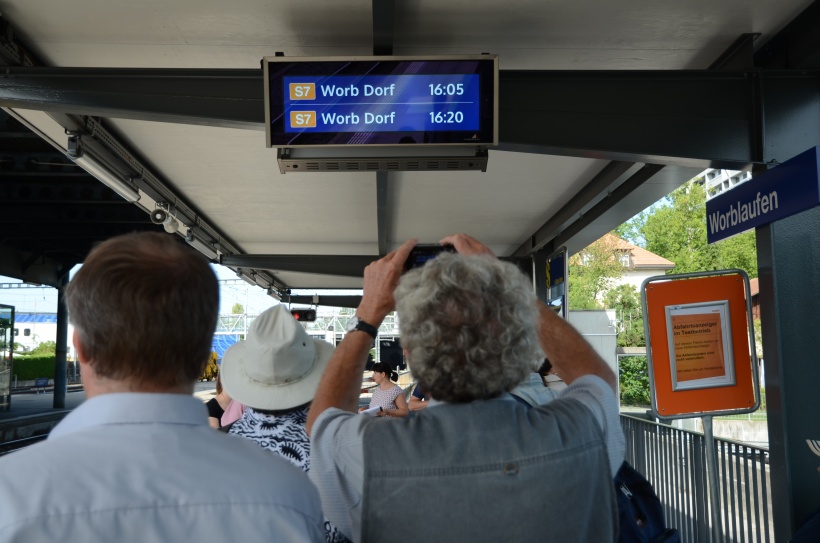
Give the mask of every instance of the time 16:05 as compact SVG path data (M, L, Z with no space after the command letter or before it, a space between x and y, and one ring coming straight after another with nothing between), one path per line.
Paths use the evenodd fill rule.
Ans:
M445 96L464 95L464 90L463 83L451 83L449 84L429 84L428 87L429 87L431 96Z
M430 112L429 114L431 123L436 124L459 124L463 122L464 116L462 112L458 111L451 111L447 112Z

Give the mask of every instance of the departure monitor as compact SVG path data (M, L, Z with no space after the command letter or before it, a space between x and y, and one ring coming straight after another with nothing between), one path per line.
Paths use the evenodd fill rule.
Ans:
M498 144L498 60L496 55L477 55L464 57L409 57L303 58L267 57L263 59L267 147L339 146L448 145L490 146Z

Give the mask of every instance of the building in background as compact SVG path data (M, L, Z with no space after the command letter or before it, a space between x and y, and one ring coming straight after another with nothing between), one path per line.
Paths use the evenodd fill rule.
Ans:
M608 242L615 246L618 256L619 262L623 265L624 269L622 276L613 280L611 288L624 284L633 285L638 292L644 280L652 276L663 275L675 267L675 263L611 234L606 234L603 238L609 238Z
M751 172L715 169L708 169L700 174L704 179L707 201L732 188L753 178Z

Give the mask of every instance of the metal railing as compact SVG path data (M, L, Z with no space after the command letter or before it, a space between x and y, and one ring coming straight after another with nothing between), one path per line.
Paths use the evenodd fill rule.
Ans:
M48 434L41 434L43 435L38 435L0 443L0 456L19 450L38 442L45 440L48 436Z
M651 482L664 507L667 525L680 530L682 542L710 542L711 515L707 473L704 435L622 414L621 421L627 444L626 459ZM719 510L716 518L721 536L720 543L766 543L774 541L770 493L770 479L767 450L731 440L715 439Z

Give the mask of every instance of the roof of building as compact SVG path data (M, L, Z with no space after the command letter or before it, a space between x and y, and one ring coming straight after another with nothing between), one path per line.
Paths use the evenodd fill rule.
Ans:
M754 278L749 280L750 288L750 292L752 297L757 296L759 293L759 282L758 278Z
M609 242L615 244L618 250L626 251L630 252L632 267L642 269L670 269L674 268L675 263L611 234L607 234L603 237Z

